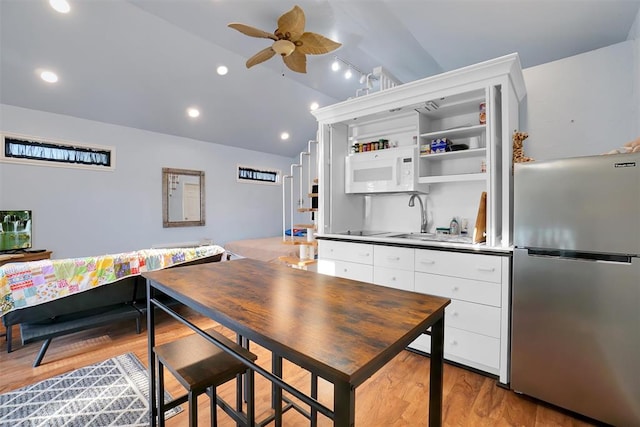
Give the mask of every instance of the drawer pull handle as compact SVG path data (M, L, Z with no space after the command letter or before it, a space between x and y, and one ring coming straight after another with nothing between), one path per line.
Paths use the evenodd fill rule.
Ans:
M435 262L434 260L433 260L421 260L423 261L419 261L423 264L431 265L436 263Z
M367 257L371 254L367 253L360 253L357 255Z
M390 261L399 261L400 259L400 257L394 257L390 256L386 258Z
M454 339L453 339L449 341L450 345L454 345L453 346L457 345L457 341Z
M454 317L458 317L459 315L460 314L456 311L454 311L453 313L452 311L452 316Z
M454 286L452 290L454 292L455 292L459 291L459 287L458 286Z
M488 272L492 272L495 271L495 268L491 267L478 267L477 269L480 271Z
M391 280L395 282L396 281L396 277L392 277Z

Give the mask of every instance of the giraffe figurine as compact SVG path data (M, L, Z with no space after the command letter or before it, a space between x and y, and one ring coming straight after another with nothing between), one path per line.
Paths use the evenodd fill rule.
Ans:
M528 162L534 161L534 159L530 157L525 156L524 153L523 141L528 138L528 133L515 131L513 135L513 164L517 163Z

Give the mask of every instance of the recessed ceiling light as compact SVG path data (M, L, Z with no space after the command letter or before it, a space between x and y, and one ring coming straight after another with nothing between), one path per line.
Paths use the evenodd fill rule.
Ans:
M282 140L285 140L289 139L290 136L288 132L282 132L280 136Z
M217 70L217 74L222 75L220 76L225 75L228 73L228 69L226 66L222 65L220 66L218 66L216 72Z
M318 109L319 108L319 104L316 102L314 102L310 104L310 110L313 111Z
M340 63L336 57L332 63L331 67L333 71L337 71L340 70L341 66Z
M45 70L40 73L40 75L41 79L49 83L55 83L58 81L58 77L55 73L51 71Z
M61 13L67 13L70 11L70 7L69 3L65 0L49 0L49 2L52 8Z
M352 76L352 71L350 67L349 70L348 68L344 75L345 79L350 79Z
M195 118L199 117L200 113L198 109L192 107L187 109L187 113L189 117L194 118Z

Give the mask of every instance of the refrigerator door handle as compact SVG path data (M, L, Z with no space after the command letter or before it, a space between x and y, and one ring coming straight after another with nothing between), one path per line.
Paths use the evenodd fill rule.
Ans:
M555 250L543 249L537 249L527 248L527 255L537 257L541 257L576 260L601 262L621 264L631 264L632 260L637 255L619 254L596 253L554 249Z

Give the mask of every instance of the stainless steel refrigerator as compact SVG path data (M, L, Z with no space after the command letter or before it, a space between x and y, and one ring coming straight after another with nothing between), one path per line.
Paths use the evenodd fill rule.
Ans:
M640 153L583 157L514 165L514 246L512 298L511 389L615 426L640 426L640 258Z

